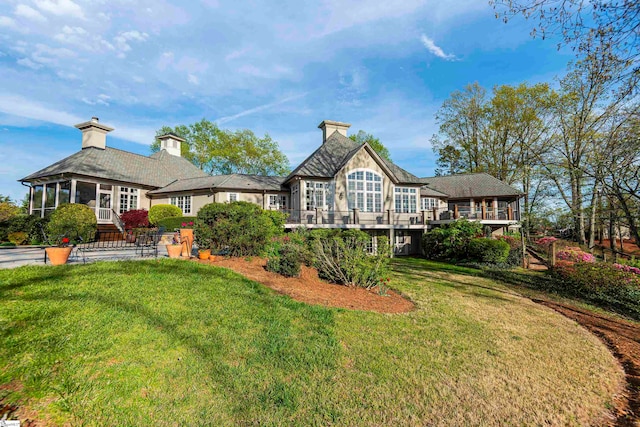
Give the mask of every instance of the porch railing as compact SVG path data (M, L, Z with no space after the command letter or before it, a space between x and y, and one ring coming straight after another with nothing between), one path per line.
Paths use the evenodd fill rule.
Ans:
M464 218L471 220L490 220L513 221L519 220L519 213L509 208L500 208L495 211L481 213L459 207L452 209L444 208L438 208L410 213L396 212L392 210L387 210L383 212L362 212L357 209L346 211L329 211L320 209L308 210L278 210L286 214L285 224L316 225L350 225L354 224L365 225L425 225L432 221L443 221Z
M97 217L98 221L105 222L111 222L112 220L112 208L96 208L97 210Z

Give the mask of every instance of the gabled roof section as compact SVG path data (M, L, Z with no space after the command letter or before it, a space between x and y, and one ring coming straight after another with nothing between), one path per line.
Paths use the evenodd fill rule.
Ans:
M490 197L518 197L523 195L521 191L486 173L470 173L447 176L429 177L420 179L428 188L448 195L450 199L463 198Z
M356 142L336 131L313 153L308 157L287 177L285 182L296 176L331 179L337 174L358 151L366 147L369 147L371 156L380 163L381 167L388 170L390 175L391 179L400 184L420 184L421 180L393 163L381 157L366 144L363 145Z
M434 189L427 186L422 186L420 190L420 196L423 197L434 197L438 198L447 199L449 196L446 194L438 191Z
M190 191L207 190L222 190L253 191L287 191L281 186L286 178L277 176L267 176L236 174L231 174L227 175L222 175L201 177L186 179L181 179L173 182L165 187L148 192L147 194L156 195Z
M149 157L109 147L102 149L89 147L75 153L57 162L23 178L19 181L30 181L62 174L74 174L152 187L162 187L178 179L182 179L208 176L206 174L184 158L173 156L162 150Z

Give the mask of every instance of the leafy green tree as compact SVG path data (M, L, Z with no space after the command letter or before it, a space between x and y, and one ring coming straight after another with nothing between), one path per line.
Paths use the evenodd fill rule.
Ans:
M289 163L287 157L279 149L278 143L267 134L261 138L248 129L233 131L221 129L215 123L203 118L201 121L188 125L180 125L173 128L164 126L156 132L156 141L151 145L151 151L156 152L160 150L160 143L157 137L172 132L187 140L182 145L182 156L204 171L212 175L236 173L268 175L286 175L289 171Z
M379 139L368 133L360 129L357 134L353 134L348 137L356 142L360 144L368 143L371 148L379 155L386 160L391 161L390 154L388 150Z

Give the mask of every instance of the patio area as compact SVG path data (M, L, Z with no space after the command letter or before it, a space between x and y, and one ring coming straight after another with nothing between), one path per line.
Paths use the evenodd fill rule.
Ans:
M29 246L25 247L6 248L0 249L0 269L16 268L27 265L45 265L44 258L45 252L44 247ZM142 257L137 253L127 250L117 248L112 250L86 251L85 255L88 263L97 261L120 260L148 259L154 256L146 256ZM74 248L68 261L68 264L83 264L83 256L79 254L76 248ZM165 245L158 245L158 258L168 257Z

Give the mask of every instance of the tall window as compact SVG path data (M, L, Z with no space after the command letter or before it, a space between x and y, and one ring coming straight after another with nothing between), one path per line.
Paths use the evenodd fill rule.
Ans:
M417 203L417 188L397 187L394 189L395 195L395 211L403 213L416 213Z
M367 170L358 170L347 175L348 205L350 210L356 208L363 212L382 212L382 202L383 198L382 183L382 177L373 171Z
M433 198L421 198L421 210L431 210L437 207L438 205L437 199Z
M305 182L306 204L306 210L320 209L329 210L333 210L333 186L331 182L320 182L308 181Z
M173 196L175 197L171 197L171 204L179 207L182 211L184 215L192 214L191 213L191 196Z
M129 210L138 209L138 189L126 187L120 187L119 212L121 214Z

